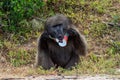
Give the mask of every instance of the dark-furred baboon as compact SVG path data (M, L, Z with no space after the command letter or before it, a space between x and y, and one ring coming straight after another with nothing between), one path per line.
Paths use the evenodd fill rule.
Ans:
M72 21L63 15L62 14L58 14L56 15L51 17L47 19L47 20L44 27L44 31L41 35L38 40L38 52L36 58L36 66L41 66L45 69L50 69L52 67L56 67L60 66L67 69L71 68L76 65L79 61L79 56L81 55L85 55L87 52L86 41L82 35L76 30L74 24L73 26Z

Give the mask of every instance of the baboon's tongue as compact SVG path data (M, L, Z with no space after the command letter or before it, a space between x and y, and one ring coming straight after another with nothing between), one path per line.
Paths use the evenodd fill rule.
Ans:
M68 36L66 34L63 39L64 40L60 40L56 38L56 41L60 47L65 47L67 44Z

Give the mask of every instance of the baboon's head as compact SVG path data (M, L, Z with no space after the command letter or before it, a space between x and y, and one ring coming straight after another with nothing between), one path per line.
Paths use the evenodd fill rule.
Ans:
M57 39L57 42L61 42L62 44L64 37L65 39L66 34L68 37L67 30L70 28L71 22L68 18L61 14L57 14L57 15L51 17L47 19L46 23L45 24L45 29L50 36L52 38Z

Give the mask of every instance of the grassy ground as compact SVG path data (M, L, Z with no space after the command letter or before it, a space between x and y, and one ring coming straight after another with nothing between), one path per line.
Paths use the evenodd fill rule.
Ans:
M38 13L37 15L37 19L36 17L32 20L23 24L23 28L25 26L30 26L32 27L26 29L26 32L22 32L22 31L16 34L14 33L4 33L0 30L0 72L3 74L10 74L22 76L39 74L43 75L44 74L62 74L69 75L90 74L113 74L120 75L120 72L116 70L120 68L120 0L95 0L89 1L82 0L58 1L54 0L51 4L47 5L51 8L50 12L46 7L45 11L47 11L45 15L47 16L43 17L42 16L42 21ZM56 13L60 13L64 14L69 17L70 17L77 27L80 32L85 35L86 38L88 43L88 55L85 57L81 57L81 63L75 67L71 70L66 70L61 68L48 70L47 71L40 68L35 69L33 66L35 61L35 56L37 48L37 38L40 34L42 29L43 29L43 25L41 25L42 22L47 17L51 15L54 15ZM27 32L27 29L31 29L31 31ZM112 26L108 25L108 23L112 24ZM46 14L49 13L49 15ZM40 27L37 26L39 25ZM20 35L23 34L25 35Z

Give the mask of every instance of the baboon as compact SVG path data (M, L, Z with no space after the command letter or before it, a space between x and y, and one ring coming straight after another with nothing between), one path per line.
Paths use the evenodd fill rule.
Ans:
M83 35L80 34L75 28L75 27L72 22L69 18L61 14L57 14L57 15L51 17L46 20L44 28L44 32L41 35L38 40L38 50L36 58L36 66L41 66L45 69L51 69L49 68L53 67L57 68L58 66L62 67L66 69L70 69L74 66L80 61L79 56L82 55L86 55L87 51L86 41Z

